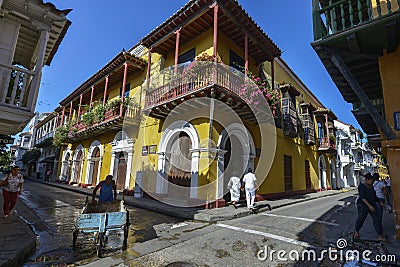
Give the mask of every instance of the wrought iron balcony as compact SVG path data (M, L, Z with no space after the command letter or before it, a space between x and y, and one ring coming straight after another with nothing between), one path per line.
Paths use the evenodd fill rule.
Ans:
M396 0L333 0L325 1L313 0L313 13L314 35L314 40L318 40L340 32L346 30L352 29L353 28L384 17L389 15L399 10L400 1Z

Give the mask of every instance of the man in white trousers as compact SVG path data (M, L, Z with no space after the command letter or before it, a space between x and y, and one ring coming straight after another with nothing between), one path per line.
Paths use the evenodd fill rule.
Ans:
M246 194L247 208L248 210L252 210L254 207L255 196L255 192L257 188L256 176L253 173L251 168L249 168L248 171L248 173L244 175L243 180L244 185L245 183L245 190Z

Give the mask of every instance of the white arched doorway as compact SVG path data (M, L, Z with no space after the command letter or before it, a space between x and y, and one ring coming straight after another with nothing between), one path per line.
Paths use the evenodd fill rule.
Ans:
M191 123L184 121L175 121L165 130L160 141L158 155L158 170L156 186L156 194L168 194L168 181L169 181L178 186L188 187L188 196L184 196L182 197L198 198L198 190L199 148L199 137L197 131ZM186 192L182 187L178 191ZM182 160L177 160L180 154Z
M318 160L319 181L319 189L327 189L327 175L326 170L327 172L325 157L322 155L321 154Z
M134 141L128 137L125 131L120 131L115 135L114 139L111 144L112 146L111 155L112 157L110 167L110 173L115 181L117 186L117 190L121 191L125 189L130 189L131 166L132 168L133 149Z
M244 125L238 123L234 123L227 126L221 133L218 143L218 182L217 195L218 199L222 199L224 190L227 186L230 177L233 175L240 177L250 168L254 171L254 160L256 153L253 139L251 135Z
M100 142L96 139L91 145L88 152L88 161L86 173L86 177L87 184L90 184L94 186L100 181L100 172L102 163L103 153L103 147Z
M81 145L80 145L75 149L73 159L72 176L71 178L72 182L81 183L83 168L85 155L84 154L84 147Z
M62 158L62 162L61 171L59 179L62 181L68 181L70 177L71 162L71 158L72 152L69 147L65 150L64 150Z

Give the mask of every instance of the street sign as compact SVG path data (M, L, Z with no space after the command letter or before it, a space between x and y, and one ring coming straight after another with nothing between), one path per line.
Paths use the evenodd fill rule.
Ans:
M14 138L10 137L12 136L6 135L0 135L0 145L14 144L12 143L14 143Z

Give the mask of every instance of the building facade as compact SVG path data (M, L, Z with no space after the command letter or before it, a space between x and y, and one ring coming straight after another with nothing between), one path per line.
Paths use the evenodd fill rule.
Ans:
M50 65L50 64L61 42L69 27L70 22L65 16L72 10L58 10L52 3L45 3L41 0L37 1L26 0L2 0L0 3L0 134L13 135L23 130L28 122L33 118L40 85L43 65Z
M314 38L313 47L344 98L348 102L353 104L353 113L371 143L385 154L389 165L393 191L400 191L400 168L398 168L400 160L400 116L399 89L400 79L398 72L400 61L400 54L399 35L400 27L398 22L400 17L399 0L379 0L325 1L313 0L313 18ZM396 220L396 229L397 237L400 238L400 217L397 213ZM394 210L400 210L400 198L394 195Z
M358 186L358 185L362 180L362 175L368 172L372 174L377 172L377 166L375 162L375 156L376 152L374 150L368 143L364 141L362 132L351 125L335 119L334 124L337 130L337 159L338 175L341 179L338 184L338 188Z
M334 121L337 117L320 102L281 58L281 51L250 17L236 1L227 0L211 1L196 1L192 0L166 21L157 27L132 48L119 54L60 102L58 112L60 126L56 131L56 141L61 147L59 170L59 179L82 186L93 186L110 173L114 176L118 190L135 193L136 198L147 195L178 205L206 205L223 206L229 199L226 186L231 175L242 176L249 168L254 171L260 182L259 198L276 197L330 189L337 184L336 167L336 150Z
M40 149L41 154L37 161L36 172L40 178L51 181L56 180L58 167L58 155L59 151L53 144L53 140L54 136L58 123L58 118L57 114L53 112L49 114L35 125L34 144L36 148Z

